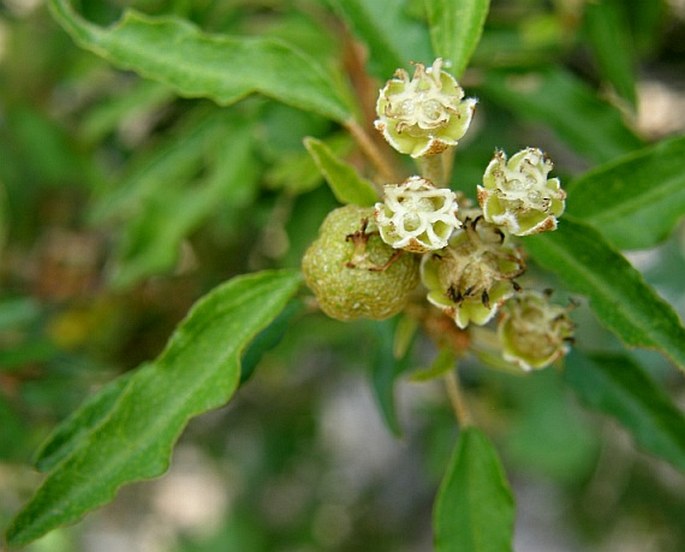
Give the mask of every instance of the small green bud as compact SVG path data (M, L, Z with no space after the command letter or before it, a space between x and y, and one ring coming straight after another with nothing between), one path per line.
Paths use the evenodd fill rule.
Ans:
M459 328L464 329L472 322L477 325L483 325L491 319L505 300L512 296L519 286L512 280L525 271L525 264L518 250L506 242L506 236L499 228L484 221L481 215L474 219L465 219L463 228L455 232L446 248L438 252L424 255L421 266L421 278L428 291L427 300L453 318Z
M546 367L567 353L574 330L574 326L568 315L568 308L549 303L548 295L533 291L527 291L519 294L506 303L498 327L498 335L503 348L503 358L516 364L524 370L539 369Z
M486 221L505 227L512 235L525 236L556 229L557 219L564 211L566 195L557 178L548 179L547 175L553 169L553 163L538 148L527 148L515 154L507 163L507 156L503 151L497 150L483 177L483 186L478 186L478 199L483 211Z
M411 79L406 71L398 69L393 79L389 80L381 91L376 105L377 119L374 124L391 146L401 153L408 154L415 158L440 153L450 146L454 146L464 136L470 124L477 100L470 98L464 99L464 91L453 77L442 69L442 59L438 58L428 70L421 64L415 64L415 73Z
M415 253L423 253L445 247L451 234L460 224L456 216L458 207L455 193L447 188L437 188L429 181L418 176L412 176L400 185L385 185L384 190L384 202L375 204L375 219L384 242L396 249L402 249Z
M330 212L321 226L317 240L307 249L302 261L302 269L307 284L315 295L322 310L331 317L343 321L365 318L381 320L395 315L403 309L419 280L418 270L419 260L417 256L393 249L382 241L373 223L373 209L347 205Z

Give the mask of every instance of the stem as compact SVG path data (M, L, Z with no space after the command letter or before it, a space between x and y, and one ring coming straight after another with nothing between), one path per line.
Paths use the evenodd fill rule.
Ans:
M442 153L433 155L422 157L417 160L417 163L422 177L432 182L437 187L444 187L444 183L445 177L444 172L444 168L442 160Z
M459 425L463 428L473 425L473 420L470 412L467 406L463 395L460 388L460 385L456 370L451 370L445 374L445 380L447 393L452 407Z
M430 181L438 187L446 187L451 179L454 157L454 147L449 147L440 153L419 158L417 162L422 176Z
M394 169L378 149L373 141L362 127L354 120L345 122L345 126L352 136L364 154L375 168L384 182L389 183L401 182L401 179ZM380 189L381 194L383 189Z

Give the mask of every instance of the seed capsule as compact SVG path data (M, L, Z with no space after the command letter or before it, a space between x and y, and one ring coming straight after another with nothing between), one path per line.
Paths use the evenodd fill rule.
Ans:
M404 69L398 69L393 79L389 80L380 92L376 107L377 119L374 124L391 146L401 153L408 154L415 158L440 153L450 146L454 146L464 136L470 124L477 100L470 98L464 99L464 91L453 77L442 69L442 59L438 58L427 70L423 64L416 64L412 79Z
M455 193L446 188L437 188L426 179L413 175L403 183L398 185L385 185L384 190L384 202L375 204L375 219L384 242L396 249L402 249L415 253L422 253L444 248L451 234L460 224L456 216L458 208Z
M475 219L465 219L463 228L457 231L449 241L449 246L438 252L424 255L421 266L421 278L428 291L427 299L454 319L459 328L465 328L471 323L482 326L492 318L504 301L513 295L517 287L514 279L525 271L525 264L518 250L506 243L506 238L502 231L485 221L480 216Z
M509 300L503 309L498 328L498 335L503 348L503 357L507 360L515 363L525 370L544 368L567 353L573 336L574 326L568 315L568 308L549 303L548 295L533 291L525 291Z
M560 187L558 178L547 179L548 173L553 169L553 163L538 148L527 148L513 155L509 161L503 151L497 150L483 177L483 186L478 186L478 200L487 221L504 227L513 235L524 236L557 229L557 218L564 212L566 192Z

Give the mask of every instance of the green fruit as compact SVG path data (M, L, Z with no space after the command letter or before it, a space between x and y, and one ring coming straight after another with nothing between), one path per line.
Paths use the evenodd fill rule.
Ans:
M331 212L324 221L319 231L319 237L309 248L303 257L302 268L306 283L314 293L322 310L332 318L345 321L361 318L367 318L380 320L393 316L404 308L413 289L417 286L419 279L419 256L393 249L382 241L373 224L373 208L364 208L348 204Z

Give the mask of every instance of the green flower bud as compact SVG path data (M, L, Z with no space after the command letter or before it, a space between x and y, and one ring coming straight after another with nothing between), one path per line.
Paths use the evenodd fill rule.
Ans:
M449 246L438 252L424 255L421 266L421 280L428 289L428 300L455 320L458 327L464 329L471 323L481 326L490 320L504 301L513 295L518 286L513 280L525 271L525 263L518 250L506 243L506 236L499 228L486 222L481 215L474 220L466 219L462 230L457 230L449 241Z
M393 316L402 310L419 281L418 268L419 260L417 256L395 250L383 242L373 224L373 209L349 205L331 211L323 223L317 239L307 250L302 261L302 269L307 284L315 295L322 310L330 317L345 321L361 318L367 318L380 320Z
M439 153L456 144L466 132L470 124L477 100L470 98L464 99L464 91L450 74L441 70L442 61L439 57L428 70L421 64L416 64L414 76L410 79L408 73L402 69L398 69L393 79L389 80L381 91L376 105L377 119L374 124L391 146L401 153L408 154L415 158Z
M568 315L568 308L550 304L546 294L532 291L527 291L519 294L508 302L503 309L498 329L498 335L503 348L503 358L516 364L525 370L544 368L567 353L575 328Z
M412 176L400 185L385 185L384 190L384 202L375 204L375 219L384 242L396 249L402 249L415 253L420 253L445 248L451 234L460 224L456 216L458 207L455 193L447 188L437 188L429 181L418 176Z
M547 175L553 169L553 163L538 148L527 148L517 153L508 161L505 153L498 150L483 175L483 186L478 186L478 199L483 211L486 221L505 227L512 235L525 236L556 229L557 219L564 211L566 193L560 187L558 178L547 179Z

